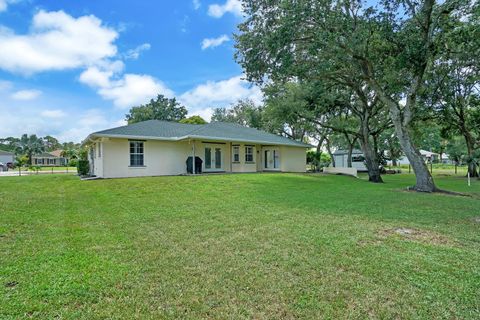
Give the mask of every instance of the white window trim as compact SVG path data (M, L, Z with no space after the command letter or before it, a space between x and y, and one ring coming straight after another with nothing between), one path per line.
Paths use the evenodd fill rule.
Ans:
M240 145L233 145L232 148L232 162L235 163L240 163ZM235 160L235 156L238 156L238 160Z
M245 163L248 164L255 164L255 146L246 145L245 148ZM252 160L251 161L247 160L247 156L249 155L251 154L252 158ZM251 153L249 153L246 151L249 149L251 149Z
M143 141L129 140L129 145L128 143L129 149L129 167L132 168L142 168L146 167L145 164L145 141ZM132 155L143 155L143 161L142 165L132 165L131 156ZM131 150L131 143L141 143L143 152L141 153L132 153Z

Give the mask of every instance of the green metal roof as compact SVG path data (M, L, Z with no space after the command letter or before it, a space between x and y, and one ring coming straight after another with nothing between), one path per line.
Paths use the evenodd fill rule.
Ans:
M103 137L112 137L139 138L176 141L187 139L199 139L225 141L246 142L262 144L283 145L309 148L311 145L296 141L288 138L232 123L214 122L202 125L182 124L181 123L155 120L149 120L141 122L119 127L96 132L91 134L88 138Z

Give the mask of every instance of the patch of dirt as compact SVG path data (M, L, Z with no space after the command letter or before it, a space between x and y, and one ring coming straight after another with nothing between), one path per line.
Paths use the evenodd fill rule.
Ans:
M448 236L432 231L413 228L397 227L395 228L380 230L377 234L382 238L386 238L392 236L400 237L402 239L419 242L427 244L439 245L443 245L454 246L459 244Z
M472 220L474 223L479 223L480 225L480 216L476 217L473 217Z
M18 282L16 281L13 281L5 283L5 287L10 288L12 288L16 286L17 284L18 286Z

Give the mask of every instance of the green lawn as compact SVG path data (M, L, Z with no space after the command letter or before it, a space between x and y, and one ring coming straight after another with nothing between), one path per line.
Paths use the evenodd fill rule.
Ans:
M471 193L471 197L408 193L403 189L414 182L411 175L385 175L386 185L373 185L361 179L337 176L278 174L246 174L81 181L76 176L58 175L0 178L0 318L118 319L201 318L228 319L248 318L263 319L379 318L386 319L480 319L480 182L476 180L469 189L461 177L436 177L441 188ZM403 235L397 232L396 228L410 228L414 233Z
M75 167L68 167L64 166L52 167L45 166L43 167L39 167L40 169L38 170L43 171L52 171L52 168L54 172L57 171L69 171L76 172L77 170L77 168Z

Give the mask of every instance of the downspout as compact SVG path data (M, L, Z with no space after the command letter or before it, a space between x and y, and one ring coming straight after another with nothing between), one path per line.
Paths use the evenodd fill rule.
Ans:
M233 158L233 149L232 142L230 142L229 149L230 147L229 153L230 161L229 159L230 165L230 173L234 172L233 171L233 166L232 162Z
M192 174L195 175L196 173L196 169L195 148L195 140L192 140L193 148L192 147L193 152L192 163Z

